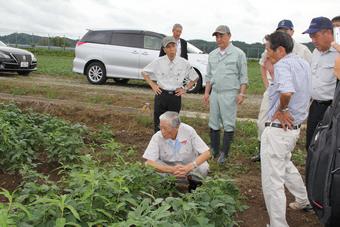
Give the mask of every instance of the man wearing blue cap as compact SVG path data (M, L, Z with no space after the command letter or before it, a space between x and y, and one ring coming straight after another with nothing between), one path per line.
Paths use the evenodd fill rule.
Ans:
M332 102L336 84L336 79L333 74L334 64L337 54L337 52L331 45L334 39L333 34L333 26L331 20L325 17L317 17L312 19L309 28L302 34L309 34L315 47L313 54L311 66L312 74L312 87L311 94L312 102L309 109L309 113L307 121L306 144L306 149L308 149L317 124L321 121L327 108Z

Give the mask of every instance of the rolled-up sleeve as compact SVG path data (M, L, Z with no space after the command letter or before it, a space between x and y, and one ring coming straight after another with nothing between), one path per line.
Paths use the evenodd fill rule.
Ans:
M284 62L280 62L276 64L274 68L274 74L276 78L276 80L278 84L278 91L281 93L291 93L289 92L295 93L296 91L294 85L293 79L293 75L290 68L288 64Z
M149 143L148 146L145 151L143 155L143 158L149 160L154 161L158 161L160 158L159 154L160 152L159 145L159 141L157 133L155 134L154 134Z

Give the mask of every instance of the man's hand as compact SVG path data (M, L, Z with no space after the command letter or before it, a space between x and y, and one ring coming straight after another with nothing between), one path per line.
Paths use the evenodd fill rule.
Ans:
M187 176L188 173L194 169L194 167L192 163L188 163L187 165L177 165L175 166L175 170L173 174L177 177L183 177Z
M239 94L237 97L237 104L239 105L243 103L245 98L245 95L243 94Z
M186 91L182 86L181 88L177 88L175 92L176 96L181 96L185 94L186 92Z
M160 95L162 92L162 91L158 85L156 84L152 84L151 87L154 92L156 95Z
M209 105L209 99L210 95L208 94L204 94L203 99L204 104L207 106Z
M277 120L275 119L279 120L282 126L285 131L286 131L288 127L288 129L292 129L293 125L294 118L293 118L289 112L290 111L281 112L283 111L277 111L274 115L272 119L272 121Z

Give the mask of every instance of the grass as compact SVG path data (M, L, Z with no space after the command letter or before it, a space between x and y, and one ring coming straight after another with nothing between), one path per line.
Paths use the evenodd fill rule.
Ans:
M36 56L38 60L38 68L37 73L50 75L53 76L64 76L69 77L76 76L79 74L72 72L72 64L74 57L74 52L70 51L45 50L37 49L30 49ZM248 63L248 71L249 83L248 94L262 94L264 91L264 87L262 83L260 72L260 67L257 61L251 60ZM132 80L128 83L137 84L145 83L144 81L136 80Z

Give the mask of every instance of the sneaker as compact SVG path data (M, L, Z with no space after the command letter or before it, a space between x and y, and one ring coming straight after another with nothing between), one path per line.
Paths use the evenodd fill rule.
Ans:
M302 210L306 212L309 212L313 210L312 206L308 203L309 204L301 204L295 201L295 202L290 203L289 206L291 209L296 210Z
M260 162L261 161L260 154L258 154L256 155L252 157L251 156L251 161L256 162Z
M217 162L222 165L223 163L224 165L225 159L225 153L224 152L220 152Z

